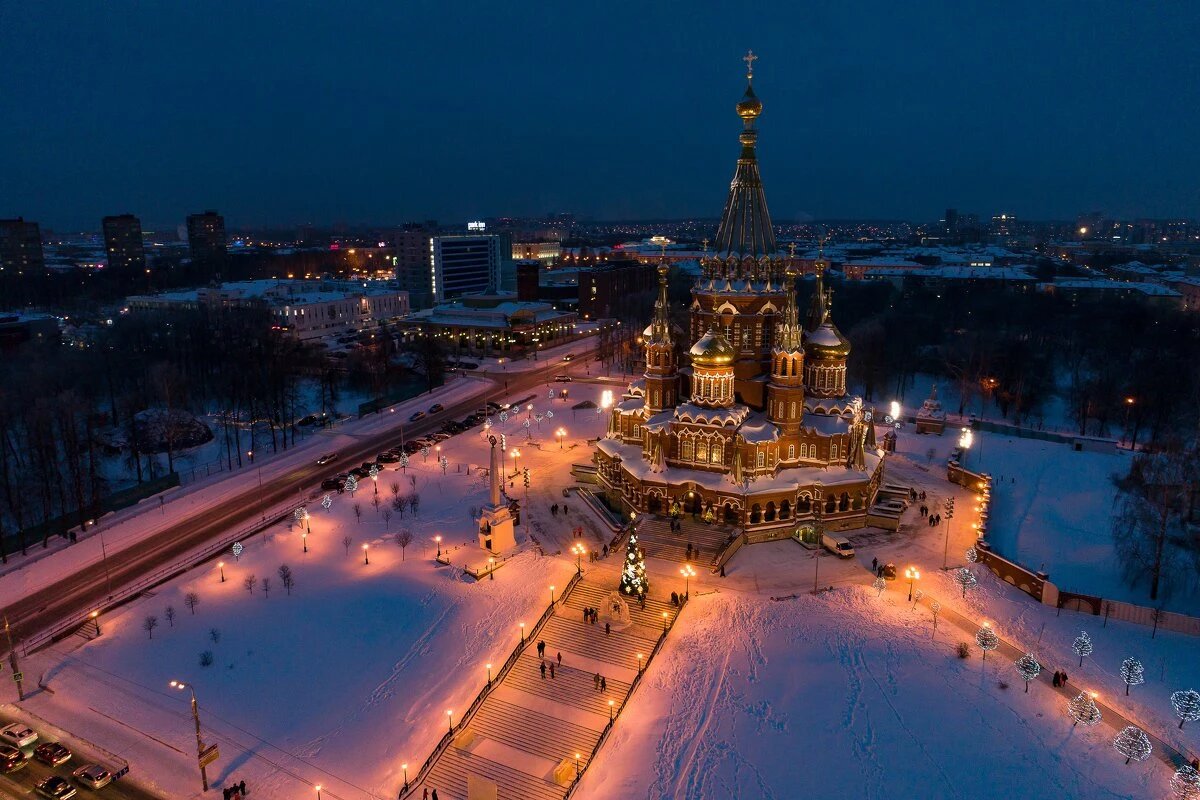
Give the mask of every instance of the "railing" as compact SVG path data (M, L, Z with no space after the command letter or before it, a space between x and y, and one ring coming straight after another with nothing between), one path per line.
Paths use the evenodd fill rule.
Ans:
M564 794L564 800L569 800L583 776L605 742L608 736L633 694L654 658L662 647L669 633L682 611L682 606L679 611L674 614L654 645L644 663L631 682L627 693L621 704L603 730L596 743L583 765L582 769L578 771Z
M493 688L500 684L519 659L528 642L535 637L553 614L557 605L565 603L567 597L575 586L582 578L582 574L578 571L570 580L557 600L549 605L532 628L526 633L492 680L485 685L460 719L439 741L431 754L419 769L415 778L404 785L399 794L400 799L405 797L425 780L437 761L457 735L467 727L482 704L490 694Z
M132 584L127 585L108 597L95 607L73 615L57 625L22 642L22 654L27 656L44 646L66 635L89 619L93 611L105 611L120 605L140 593L163 583L213 556L241 539L259 532L291 516L303 503L292 503L283 509L243 528L200 550L187 554L181 559Z

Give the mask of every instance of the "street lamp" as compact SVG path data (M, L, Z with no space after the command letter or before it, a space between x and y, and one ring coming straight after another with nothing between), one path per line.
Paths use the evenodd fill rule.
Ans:
M608 703L610 718L610 724L613 720L614 708L614 701L609 699Z
M177 690L187 689L191 696L191 709L194 722L197 747L197 757L204 791L208 791L208 785L205 762L203 761L205 750L201 735L201 730L196 696L192 686L177 680L169 681L169 686Z
M662 612L663 624L663 630L665 634L667 630L668 613L664 611Z
M920 572L914 567L911 566L905 569L905 576L908 580L909 584L909 591L908 600L912 602L913 596L913 588L915 580L920 579Z
M98 620L99 614L99 610L95 610L91 612L90 617L93 621L95 625L96 629L96 635L99 636L101 635L100 625Z
M407 775L407 763L402 763L403 778L405 787L407 787L408 782Z
M637 659L637 667L639 675L642 671L643 665L643 659L644 657L642 653L638 653L636 657Z
M513 464L514 474L515 475L517 471L517 460L521 454L518 448L513 448L510 452Z
M486 666L487 672L487 683L490 687L492 680L492 676L491 672L492 668L492 664L487 662Z
M440 544L442 540L442 536L437 534L434 538L437 545L437 557L440 558Z
M315 787L316 794L317 798L317 800L320 800L321 796L322 785L318 784Z
M576 780L578 780L580 773L580 764L581 754L577 752L575 755L576 767Z
M302 533L303 552L306 553L308 552L307 544L307 540L308 532L306 531Z
M554 584L549 586L550 598L550 604L553 605L555 601L555 595L554 597L555 588Z
M563 437L567 434L564 428L561 427L557 429L556 434L559 440L560 450L563 449Z
M697 575L691 564L685 564L680 571L685 578L685 599L690 598L690 592L689 585L690 577Z
M577 574L581 574L581 558L582 554L587 553L586 548L582 543L577 543L571 547L571 551L577 556Z
M364 564L369 566L369 558L368 551L369 545L365 543L362 545L362 549L364 556Z
M447 709L446 713L447 715L450 733L454 733L453 732L452 709Z
M225 582L226 578L225 577L224 570L225 562L221 561L218 565L220 573L220 582Z
M493 557L489 557L489 580L494 580L495 558Z

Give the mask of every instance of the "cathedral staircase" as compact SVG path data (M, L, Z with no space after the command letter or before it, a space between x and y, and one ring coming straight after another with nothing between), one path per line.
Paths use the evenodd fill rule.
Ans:
M736 535L737 530L729 526L694 522L686 515L681 519L682 529L677 532L671 532L669 518L653 516L643 516L637 526L639 541L647 556L682 563L691 563L704 566L711 566L730 538ZM692 544L693 556L688 558L688 544Z

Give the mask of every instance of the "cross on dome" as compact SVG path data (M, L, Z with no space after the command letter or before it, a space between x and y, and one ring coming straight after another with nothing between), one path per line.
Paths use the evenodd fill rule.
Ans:
M741 59L747 64L747 79L752 81L753 73L753 62L759 58L759 56L755 55L752 50L748 50L747 54Z

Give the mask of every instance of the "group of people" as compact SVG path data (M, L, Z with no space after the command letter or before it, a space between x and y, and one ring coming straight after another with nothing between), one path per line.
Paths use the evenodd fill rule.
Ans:
M243 800L247 795L246 782L242 780L223 789L223 800Z
M675 607L681 606L689 597L685 594L672 591L671 596L671 605Z
M940 512L939 514L928 515L928 523L929 527L935 527L940 525L942 520Z
M560 509L560 504L554 503L551 507L551 511L552 515L557 516ZM564 514L569 513L569 509L566 503L561 504L561 509Z
M598 609L594 608L586 607L583 611L583 617L584 621L594 625L598 623ZM608 626L606 622L606 634Z
M606 678L598 673L594 674L594 683L596 690L602 693L607 691Z
M689 542L687 545L687 549L686 556L688 560L695 558L699 558L700 554L700 549L695 547Z
M1059 670L1054 672L1052 680L1052 685L1055 687L1061 687L1065 686L1068 680L1067 672Z

